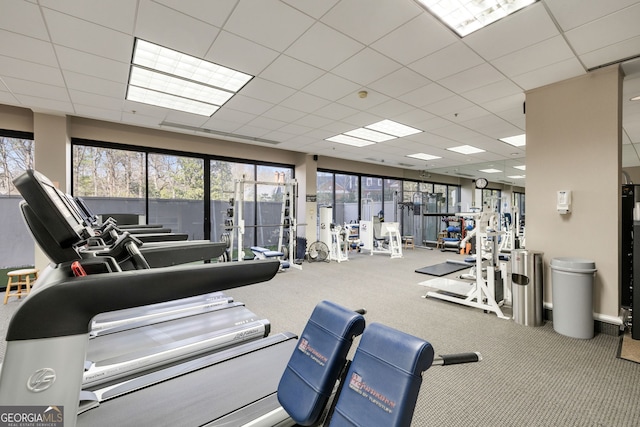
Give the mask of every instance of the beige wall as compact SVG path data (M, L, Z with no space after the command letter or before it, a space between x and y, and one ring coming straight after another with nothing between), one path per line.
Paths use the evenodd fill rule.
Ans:
M622 77L618 66L612 66L586 75L530 91L526 93L527 170L526 193L527 210L526 239L527 249L543 251L545 263L545 302L552 302L550 260L557 257L575 257L595 261L597 270L594 293L594 310L597 318L614 323L619 321L619 234L621 167L621 95ZM572 190L572 212L561 216L556 209L557 190Z

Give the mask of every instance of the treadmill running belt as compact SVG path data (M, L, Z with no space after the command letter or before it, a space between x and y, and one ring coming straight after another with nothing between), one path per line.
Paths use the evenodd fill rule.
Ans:
M130 426L200 426L260 399L276 391L280 378L297 343L297 338L293 337L287 340L254 352L245 354L223 362L143 389L118 398L101 403L100 406L78 415L77 426L97 427Z

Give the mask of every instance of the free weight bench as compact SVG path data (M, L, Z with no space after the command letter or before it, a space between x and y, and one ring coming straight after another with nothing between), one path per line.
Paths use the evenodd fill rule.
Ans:
M281 267L280 271L284 270L289 268L290 266L289 262L280 258L284 256L284 252L276 251L272 250L262 247L256 246L252 246L251 249L254 255L254 259L276 259L280 260Z

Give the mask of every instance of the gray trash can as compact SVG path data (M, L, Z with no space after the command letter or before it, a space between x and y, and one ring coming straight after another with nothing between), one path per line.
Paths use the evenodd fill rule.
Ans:
M554 258L549 262L552 273L553 328L556 332L573 338L586 339L594 338L593 300L593 284L596 271L595 262L586 259L574 258Z
M528 326L540 326L544 323L543 308L543 252L520 249L516 249L511 252L512 274L511 273L512 287L512 298L513 318L516 323Z

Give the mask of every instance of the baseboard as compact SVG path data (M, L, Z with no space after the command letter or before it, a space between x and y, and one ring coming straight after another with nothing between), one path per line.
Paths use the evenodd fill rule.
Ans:
M606 335L617 336L621 335L624 330L624 324L622 316L615 316L605 315L598 313L594 313L594 333L601 333ZM551 303L544 303L543 312L544 310L544 319L553 323L553 308Z

